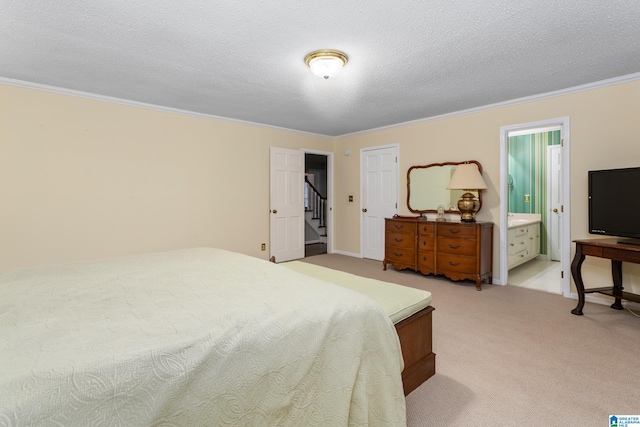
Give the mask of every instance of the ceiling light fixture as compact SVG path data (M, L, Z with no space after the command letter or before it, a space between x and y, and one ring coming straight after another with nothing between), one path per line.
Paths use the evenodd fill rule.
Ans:
M314 74L325 79L327 79L336 75L348 61L348 57L344 53L334 50L318 50L308 54L305 58L306 63Z

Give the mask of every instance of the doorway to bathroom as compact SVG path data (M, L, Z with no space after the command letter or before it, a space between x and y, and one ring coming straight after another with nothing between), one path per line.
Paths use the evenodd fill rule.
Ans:
M501 281L505 284L567 295L569 291L569 253L570 249L568 199L569 192L568 149L568 118L505 127L501 128L501 175L505 184L501 190ZM526 252L519 252L520 261L514 260L514 244L522 243L513 235L522 232L523 226L516 226L523 218L529 220Z

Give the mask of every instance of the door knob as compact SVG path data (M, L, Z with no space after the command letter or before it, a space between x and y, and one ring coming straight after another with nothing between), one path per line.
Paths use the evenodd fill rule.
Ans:
M368 209L364 208L361 210L366 213L368 211L366 210Z
M556 209L555 207L553 210L554 213L557 213L558 211L557 207Z
M277 210L275 209L271 211L273 212L272 213L276 214L277 212Z

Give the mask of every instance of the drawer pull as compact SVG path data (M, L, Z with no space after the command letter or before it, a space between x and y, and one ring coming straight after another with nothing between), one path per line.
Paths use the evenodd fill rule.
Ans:
M423 261L426 261L427 260L426 256L423 256Z
M448 263L452 266L457 266L461 263L460 262L448 261Z
M402 238L396 238L398 237L394 238L395 241L399 243L404 241L404 239Z
M449 244L448 246L453 249L457 249L461 247L460 246L458 243L457 245Z
M461 231L461 229L448 229L449 232L455 234L460 233Z
M398 257L400 257L404 255L403 253L394 252L394 255Z
M394 224L394 227L397 229L402 229L405 227L402 225Z

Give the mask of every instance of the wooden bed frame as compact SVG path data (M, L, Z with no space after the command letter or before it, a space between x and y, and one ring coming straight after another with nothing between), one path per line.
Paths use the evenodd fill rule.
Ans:
M427 306L409 317L395 324L401 347L404 363L404 368L402 372L403 387L405 396L414 390L429 378L435 374L435 355L432 350L432 313L434 309L432 306ZM275 257L271 257L270 261L275 263Z
M401 321L395 325L399 339L402 351L404 363L404 368L402 372L402 378L405 397L429 378L435 374L435 355L432 351L432 312L435 308L428 306L409 317Z

